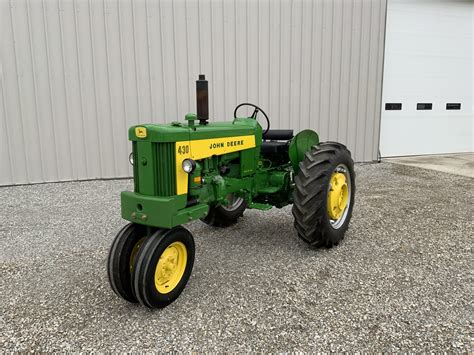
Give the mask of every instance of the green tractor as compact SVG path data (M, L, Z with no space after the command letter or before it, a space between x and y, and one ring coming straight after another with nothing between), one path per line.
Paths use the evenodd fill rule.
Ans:
M138 302L150 308L163 308L179 297L190 277L194 262L195 246L192 234L181 225L199 219L209 225L222 228L235 224L247 209L267 210L293 204L294 226L299 237L313 247L332 247L342 240L348 227L354 203L355 177L351 155L344 145L332 142L321 143L315 131L305 129L294 136L292 130L270 130L270 119L262 109L253 104L243 103L235 108L233 122L208 123L208 84L203 74L196 83L197 101L197 114L186 114L186 122L174 122L167 124L149 124L134 126L129 129L129 138L132 142L130 161L133 166L134 191L121 192L121 212L124 219L130 221L116 236L109 252L107 269L111 287L117 295L130 302ZM249 117L237 117L238 109L243 106L253 107L253 114ZM266 126L264 130L257 120L259 112L266 118Z

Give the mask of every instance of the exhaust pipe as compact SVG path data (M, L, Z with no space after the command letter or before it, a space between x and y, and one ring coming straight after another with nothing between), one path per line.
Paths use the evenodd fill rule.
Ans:
M199 120L199 124L204 125L208 124L209 116L208 90L208 82L205 78L205 75L201 74L200 73L199 78L196 82L196 88L197 110L197 117Z

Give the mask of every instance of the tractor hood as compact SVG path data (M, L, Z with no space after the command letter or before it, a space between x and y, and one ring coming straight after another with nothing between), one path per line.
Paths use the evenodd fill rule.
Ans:
M222 122L210 123L203 125L190 126L186 123L176 122L165 124L147 124L132 126L129 130L129 140L133 141L168 142L172 142L229 137L235 136L256 135L256 141L259 142L261 141L262 130L257 121L251 118L237 118L232 122Z

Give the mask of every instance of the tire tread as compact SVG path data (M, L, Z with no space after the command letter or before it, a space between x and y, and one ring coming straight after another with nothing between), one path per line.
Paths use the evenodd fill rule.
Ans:
M294 217L294 226L297 231L300 238L314 247L331 247L338 244L343 238L351 216L355 191L355 175L353 169L353 162L349 150L342 144L335 142L323 142L318 145L314 146L305 154L305 158L299 165L299 171L295 178L295 188L293 194L294 204L293 202L292 213ZM341 161L348 166L351 177L352 194L350 207L346 221L343 226L336 230L329 226L328 221L326 208L327 194L322 193L328 189L330 176L335 168Z

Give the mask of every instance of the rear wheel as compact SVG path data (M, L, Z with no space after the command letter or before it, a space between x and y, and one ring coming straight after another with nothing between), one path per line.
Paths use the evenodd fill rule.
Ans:
M299 236L305 241L314 246L319 247L323 246L330 247L339 243L343 238L348 227L354 202L355 184L355 176L353 162L350 153L344 145L338 143L328 142L315 146L305 154L305 158L299 165L300 169L295 179L294 202L292 210L295 220L294 224Z
M107 264L108 278L112 289L117 295L126 300L133 303L137 302L132 286L131 279L131 275L136 256L142 244L146 237L146 227L137 224L129 223L119 231L113 242L109 252Z
M193 236L188 230L182 227L177 227L172 229L159 229L155 233L145 240L138 253L135 263L132 279L134 291L137 298L140 303L150 308L161 308L168 305L178 298L186 285L191 274L194 262L195 248Z
M237 196L231 193L226 196L226 198L229 203L227 205L219 204L213 207L210 207L209 212L206 217L200 219L205 223L213 226L222 227L226 227L236 223L240 217L242 217L245 210L247 206L243 198Z

